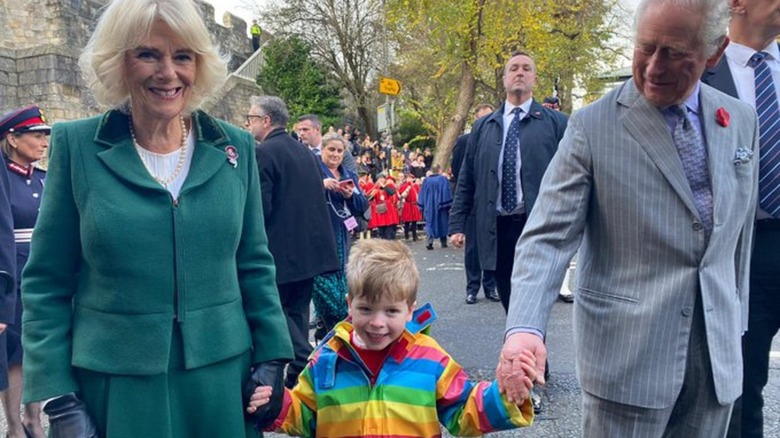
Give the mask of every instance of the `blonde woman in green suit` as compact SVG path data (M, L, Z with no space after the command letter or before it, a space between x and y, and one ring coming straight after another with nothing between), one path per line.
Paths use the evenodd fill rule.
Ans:
M197 109L199 103L225 80L226 66L212 42L194 3L189 0L113 0L106 8L80 60L81 69L98 102L112 108L98 117L58 124L52 129L47 195L43 202L22 287L25 310L23 323L25 402L47 400L43 410L50 416L52 437L256 437L248 416L275 418L280 403L283 367L293 354L276 287L274 264L267 245L253 141L249 133L215 119ZM249 410L241 395L261 382L279 387L267 409Z

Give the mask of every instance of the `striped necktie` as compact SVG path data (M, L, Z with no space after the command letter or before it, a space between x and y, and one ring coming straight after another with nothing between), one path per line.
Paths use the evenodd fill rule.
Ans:
M748 64L754 68L756 101L756 110L758 114L760 141L759 193L759 204L761 208L775 218L780 218L780 112L775 87L769 66L765 62L768 54L764 52L757 52L750 59Z

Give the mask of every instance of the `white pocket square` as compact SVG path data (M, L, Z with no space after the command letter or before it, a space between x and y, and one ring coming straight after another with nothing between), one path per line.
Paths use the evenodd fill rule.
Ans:
M747 164L752 158L754 154L752 150L744 147L741 147L736 150L734 161L734 165L738 166L742 164Z

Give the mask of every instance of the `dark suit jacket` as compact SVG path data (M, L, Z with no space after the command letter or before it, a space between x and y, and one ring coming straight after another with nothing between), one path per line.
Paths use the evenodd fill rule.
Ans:
M719 63L714 68L705 70L702 76L701 81L735 98L739 98L734 80L725 55L721 57Z
M458 179L465 154L467 144L470 134L463 134L457 138L456 142L453 148L451 166L452 174L456 184Z
M496 265L496 201L498 190L498 158L503 145L503 114L504 110L503 105L494 112L476 122L469 137L458 180L454 202L450 217L449 234L464 233L466 219L473 210L476 217L477 243L481 267L487 270L494 270ZM567 116L561 112L548 109L533 100L528 116L522 119L521 124L520 154L521 158L521 182L526 213L530 213L537 197L541 180L549 163L556 151L567 125Z
M260 176L264 216L270 251L275 259L277 284L282 284L309 279L323 273L341 269L336 250L336 243L327 209L321 173L315 156L308 147L290 137L282 127L272 131L256 148L256 153Z

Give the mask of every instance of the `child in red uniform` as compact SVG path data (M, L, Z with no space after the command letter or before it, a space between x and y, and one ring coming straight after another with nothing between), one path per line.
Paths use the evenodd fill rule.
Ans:
M407 241L411 230L413 241L417 242L417 222L422 220L422 214L417 203L418 194L421 186L416 181L414 175L409 173L405 175L405 180L399 189L402 207L400 213L404 229L404 237Z

